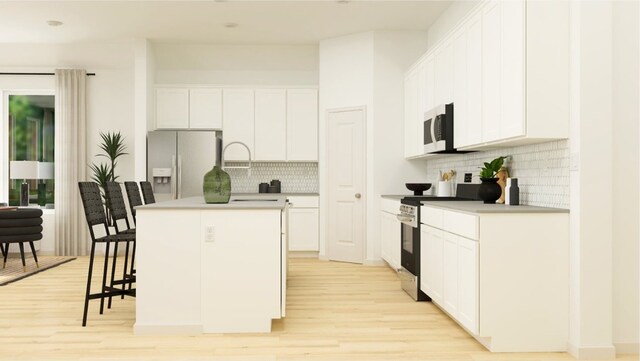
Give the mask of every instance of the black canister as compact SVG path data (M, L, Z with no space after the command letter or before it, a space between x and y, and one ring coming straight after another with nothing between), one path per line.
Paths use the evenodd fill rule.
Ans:
M259 186L259 193L268 193L269 188L269 184L267 183L260 183Z
M281 184L280 180L275 179L277 180L272 180L270 185L271 185L269 193L281 193ZM274 188L273 192L272 190L271 192L271 188Z

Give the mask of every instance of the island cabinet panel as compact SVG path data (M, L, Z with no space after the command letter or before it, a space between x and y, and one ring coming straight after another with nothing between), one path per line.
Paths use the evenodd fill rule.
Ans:
M224 89L223 104L223 140L225 148L229 143L236 142L241 142L245 144L251 152L251 157L254 158L254 89ZM225 150L224 157L225 161L245 161L249 160L249 155L246 148L238 144L234 144Z
M134 327L136 333L141 334L174 333L201 333L201 271L199 255L201 251L200 211L196 210L185 210L177 212L160 212L138 211L136 219L136 279L136 323ZM171 296L169 289L175 290ZM170 226L178 223L180 227ZM162 228L157 225L168 225Z
M286 139L287 117L286 112L287 106L286 93L286 89L257 89L255 92L255 155L254 159L257 161L285 161L287 158L287 144Z
M202 244L201 258L202 318L203 332L208 333L237 332L249 332L249 328L256 332L269 332L271 327L271 319L280 318L280 299L281 295L280 282L280 259L281 255L280 220L279 212L268 212L257 210L245 210L232 212L201 212ZM213 227L213 237L209 241L206 234Z
M279 199L275 202L252 201L250 197L234 196L229 204L205 204L203 197L192 197L141 206L137 208L137 250L136 254L137 274L136 322L133 330L137 334L253 333L271 331L271 322L284 316L286 300L286 227L286 197L273 195Z

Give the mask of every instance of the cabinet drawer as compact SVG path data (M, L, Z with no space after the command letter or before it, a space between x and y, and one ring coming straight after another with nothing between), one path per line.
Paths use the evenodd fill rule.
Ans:
M398 214L400 209L400 204L401 204L400 200L391 199L387 198L381 198L381 211L394 214Z
M287 197L289 201L292 205L292 208L319 208L319 197L315 196L290 196Z
M452 211L442 210L442 229L449 232L471 239L476 240L479 238L478 231L478 217L476 216L464 213Z
M425 206L421 206L421 214L420 219L421 223L434 227L434 228L443 229L443 214L444 210L438 208L434 208Z

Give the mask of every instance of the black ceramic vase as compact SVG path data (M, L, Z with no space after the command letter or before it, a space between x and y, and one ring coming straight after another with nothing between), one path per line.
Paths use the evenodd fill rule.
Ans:
M495 204L496 200L498 200L502 194L502 190L499 184L497 184L498 178L481 178L481 183L478 189L478 197L486 204Z

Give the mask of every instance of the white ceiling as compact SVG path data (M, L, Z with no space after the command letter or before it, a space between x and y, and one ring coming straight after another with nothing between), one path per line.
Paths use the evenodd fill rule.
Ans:
M104 1L0 1L0 43L68 43L102 41L117 41L133 38L147 38L157 42L175 42L237 44L316 44L322 39L369 30L426 30L449 5L451 1L354 1L343 4L331 0L319 1L304 0L300 1ZM61 20L65 25L50 28L45 22L49 20ZM222 26L228 22L238 23L238 27L230 29Z

